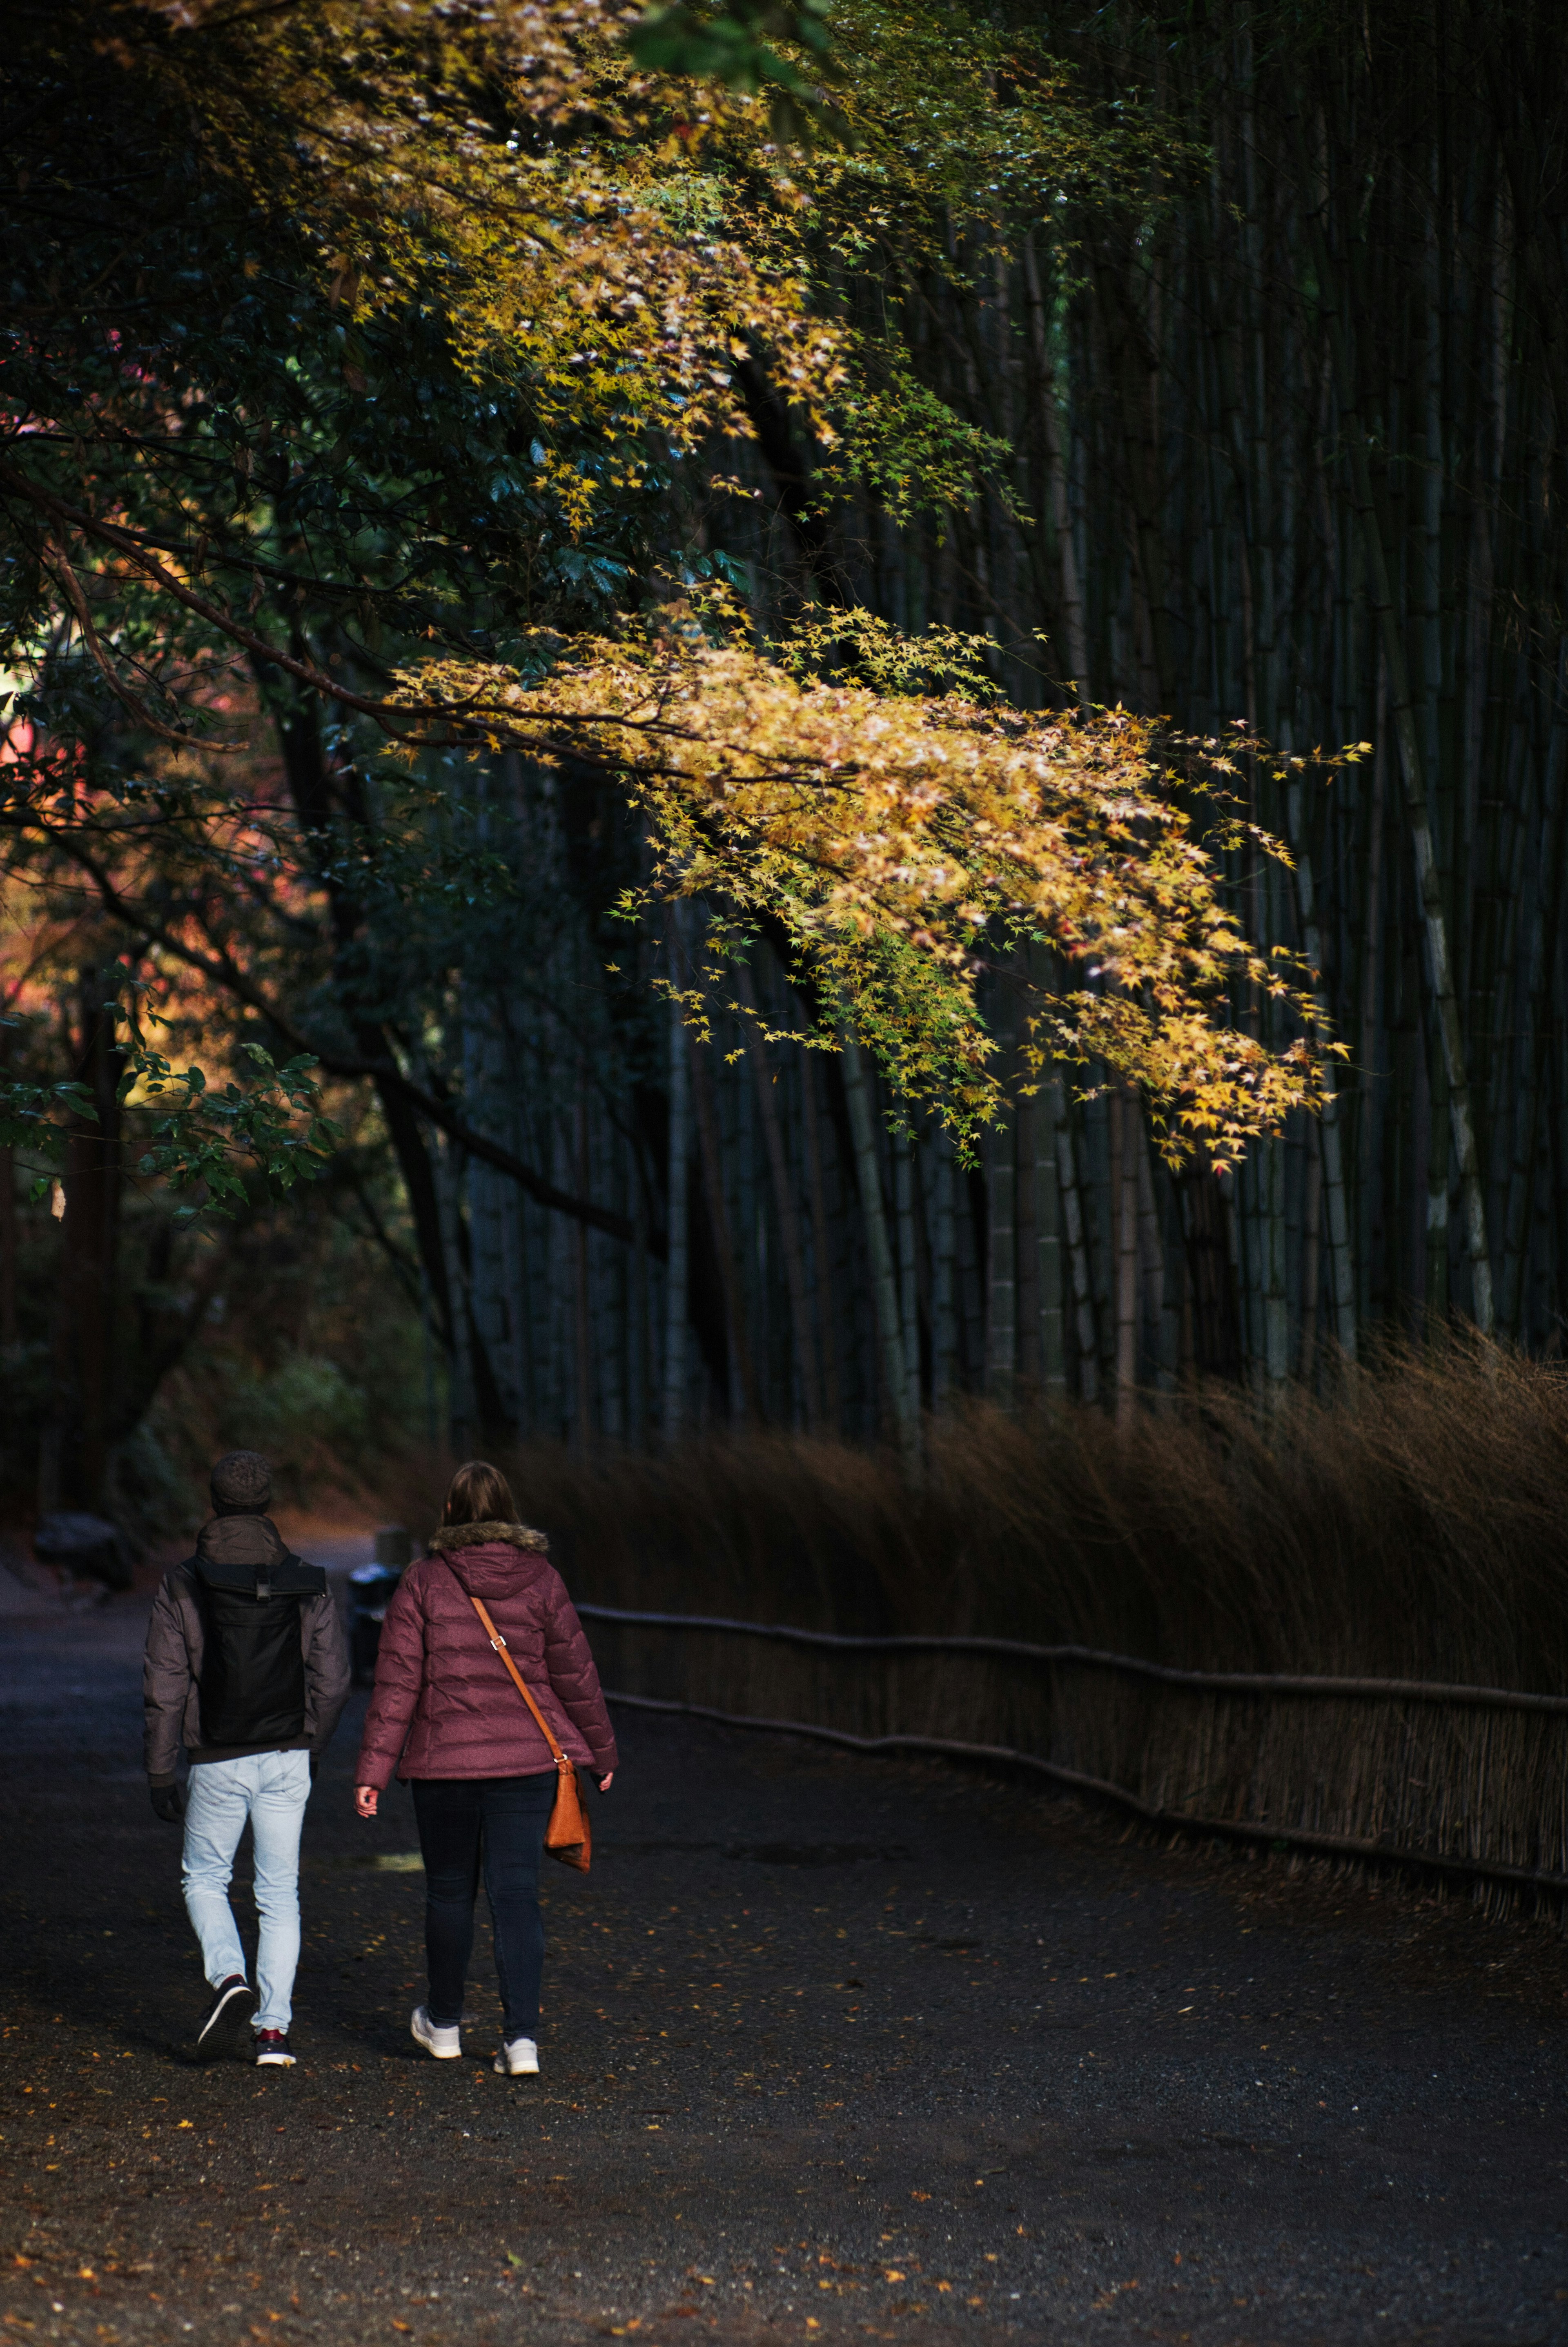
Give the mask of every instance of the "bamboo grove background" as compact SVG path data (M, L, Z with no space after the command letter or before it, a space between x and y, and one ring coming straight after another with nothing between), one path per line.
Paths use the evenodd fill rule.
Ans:
M990 634L998 679L1020 701L1120 702L1211 734L1238 727L1288 750L1362 742L1368 754L1332 780L1276 783L1266 759L1241 757L1241 789L1296 856L1290 874L1235 859L1231 876L1251 935L1307 954L1349 1055L1329 1112L1258 1147L1235 1180L1165 1170L1135 1101L1065 1070L995 1132L971 1171L933 1133L897 1137L864 1063L745 1041L750 1010L799 1017L764 939L708 1049L672 1018L630 1011L630 981L682 968L691 937L619 950L571 887L569 818L548 817L555 786L515 776L555 911L548 1007L528 1017L464 971L462 1080L490 1116L527 1126L536 1159L615 1214L619 1236L538 1207L492 1168L440 1157L446 1286L455 1296L454 1419L634 1441L727 1419L916 1439L918 1414L962 1393L1161 1394L1207 1373L1277 1393L1389 1330L1418 1333L1457 1312L1550 1357L1561 1347L1568 1133L1562 923L1568 647L1563 601L1564 193L1550 87L1561 66L1562 20L1527 5L1489 21L1447 0L1348 16L1168 7L1049 26L1086 95L1140 101L1184 153L1143 202L1040 225L947 216L942 262L886 244L842 299L896 305L922 377L963 416L1011 446L1011 475L943 528L897 525L870 497L840 507L829 529L800 520L806 453L767 416L753 466L762 505L712 514L711 538L743 561L762 627L806 597L864 602L913 630L933 619ZM1018 1011L1001 969L991 1007L1004 1051Z
M1163 1164L1138 1101L1069 1067L1022 1097L969 1165L932 1129L903 1131L868 1060L755 1036L813 1022L764 934L698 1041L656 987L686 982L704 946L701 904L640 929L613 917L645 863L635 817L589 774L456 764L441 777L419 888L378 891L376 793L354 744L302 707L277 714L279 784L302 839L302 888L277 921L210 877L169 880L170 913L235 946L343 1085L348 1144L294 1224L252 1216L192 1251L136 1182L103 1002L109 964L163 948L73 908L53 998L57 1063L82 1075L101 1112L49 1204L29 1203L21 1156L0 1188L0 1352L15 1372L7 1481L38 1478L41 1504L164 1506L124 1492L149 1410L197 1420L222 1331L244 1327L304 1398L297 1413L349 1452L395 1425L463 1450L534 1441L640 1449L742 1427L935 1450L930 1417L982 1396L1006 1411L1063 1397L1130 1415L1204 1383L1283 1408L1293 1389L1330 1395L1344 1364L1466 1320L1551 1360L1561 1352L1568 1204L1563 910L1568 659L1563 532L1568 220L1562 123L1568 18L1545 0L1194 6L996 12L995 32L1042 41L1083 119L1127 128L1132 175L1025 200L1026 174L907 215L870 206L854 259L824 233L822 295L1004 453L1000 472L938 527L861 487L823 501L822 453L756 376L744 502L692 481L686 520L710 567L743 585L763 635L805 607L860 602L913 631L934 620L986 635L996 682L1021 703L1118 702L1235 743L1238 791L1295 854L1291 871L1237 854L1227 876L1249 934L1307 957L1347 1051L1328 1112L1255 1148L1236 1177ZM1254 741L1295 752L1365 743L1358 763L1281 784ZM987 1004L1004 1059L1019 1052L1022 968L995 969ZM261 1440L267 1410L247 1369L214 1440ZM468 891L461 858L477 850L507 866L509 892ZM376 1251L374 1282L340 1276L344 1231ZM331 851L340 817L367 846L363 862Z

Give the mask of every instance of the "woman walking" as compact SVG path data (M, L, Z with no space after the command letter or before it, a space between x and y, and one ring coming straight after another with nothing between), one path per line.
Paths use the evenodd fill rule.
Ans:
M394 1772L411 1784L426 1881L427 2000L411 2015L414 2038L438 2060L459 2057L461 2016L481 1869L492 1919L505 2027L495 2070L509 2075L535 2075L544 1941L538 1876L559 1774L548 1744L485 1630L473 1600L479 1599L565 1752L609 1790L618 1753L589 1644L540 1533L520 1523L507 1479L488 1463L470 1461L454 1475L429 1554L408 1570L386 1613L356 1773L356 1809L371 1819Z

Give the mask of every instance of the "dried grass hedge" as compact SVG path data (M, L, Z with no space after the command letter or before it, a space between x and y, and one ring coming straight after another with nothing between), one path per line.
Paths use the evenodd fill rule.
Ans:
M1247 1399L1232 1395L1140 1413L1128 1428L1077 1405L1008 1416L977 1404L929 1426L925 1479L911 1489L890 1456L773 1432L695 1441L661 1457L527 1446L507 1460L524 1514L548 1529L576 1596L616 1607L726 1615L850 1633L965 1633L1093 1647L1189 1668L1422 1679L1568 1695L1568 1378L1552 1367L1455 1340L1435 1358L1406 1350L1351 1374L1329 1400L1296 1393L1266 1427ZM1339 1835L1399 1850L1568 1875L1568 1717L1402 1701L1233 1695L1153 1686L1098 1671L957 1656L865 1658L748 1640L595 1624L595 1644L612 1687L863 1733L940 1735L1014 1747L1116 1784L1161 1810ZM416 1531L432 1522L442 1471L384 1491Z

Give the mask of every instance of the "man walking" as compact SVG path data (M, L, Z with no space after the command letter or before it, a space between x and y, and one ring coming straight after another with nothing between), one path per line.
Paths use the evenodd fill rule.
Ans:
M330 1741L347 1696L350 1676L345 1638L323 1571L291 1554L266 1512L272 1497L270 1468L259 1453L230 1452L214 1466L210 1481L215 1517L199 1533L195 1556L167 1573L152 1611L144 1665L145 1755L154 1811L168 1823L184 1819L182 1886L213 1995L196 2036L199 2044L252 2003L257 2064L292 2065L288 2034L300 1942L297 1861L303 1815L317 1758ZM251 1990L228 1893L235 1850L250 1821L260 1933L255 1991ZM181 1746L190 1761L186 1799L175 1773Z

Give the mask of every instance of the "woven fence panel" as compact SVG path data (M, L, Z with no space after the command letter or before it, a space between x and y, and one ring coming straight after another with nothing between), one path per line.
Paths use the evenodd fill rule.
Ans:
M1085 1664L938 1650L910 1654L846 1651L698 1626L654 1626L600 1617L591 1625L605 1686L627 1694L873 1738L908 1736L1008 1748L1118 1788L1140 1804L1174 1818L1337 1837L1407 1855L1568 1876L1568 1713L1490 1709L1467 1702L1274 1691L1239 1692L1164 1685Z

